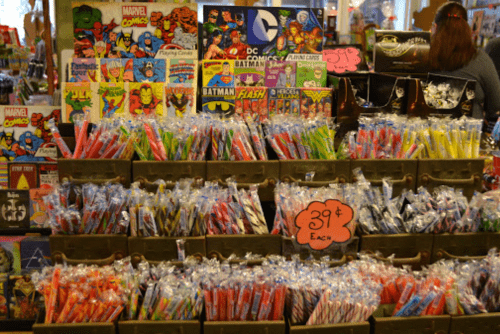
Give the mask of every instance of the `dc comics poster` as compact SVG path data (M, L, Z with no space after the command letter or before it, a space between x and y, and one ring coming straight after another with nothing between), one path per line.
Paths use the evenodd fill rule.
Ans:
M164 108L167 112L167 116L172 117L184 117L185 114L196 114L196 87L187 87L177 86L173 87L169 86L165 86L165 108Z
M323 61L316 61L318 62L310 61L297 61L297 77L296 87L326 87L327 77L327 63Z
M134 82L134 66L133 59L113 59L109 58L107 59L100 59L100 72L101 82Z
M72 58L69 63L70 75L69 81L74 82L96 82L100 81L100 72L99 59L91 58Z
M73 123L76 116L85 116L89 113L91 122L96 122L100 119L99 114L99 104L98 97L96 93L99 83L83 82L62 82L62 107L63 115L65 115L64 122L68 122Z
M129 111L131 115L135 117L139 115L152 115L163 116L163 83L142 83L130 82L129 87L130 92L129 99Z
M138 58L173 57L180 54L186 58L197 58L198 43L197 14L197 4L138 3L72 2L73 17L74 51L78 58Z
M268 107L268 87L236 87L235 113L245 118L250 115L254 120L258 120L263 121L269 118Z
M300 115L305 118L312 118L318 115L322 115L326 117L331 117L332 109L332 97L333 97L331 88L301 88L301 100Z
M269 115L284 114L290 114L298 116L300 113L300 99L301 95L300 89L294 88L269 88Z
M121 82L117 83L105 82L101 82L99 88L98 92L99 98L99 102L100 118L108 118L115 114L126 115L128 91L128 83Z
M204 5L203 10L204 21L202 31L202 59L211 59L283 60L292 54L321 54L323 47L323 34L324 8L261 7L217 6Z
M265 74L266 62L264 61L240 60L236 60L235 63L234 76L235 74L235 87L265 87Z
M224 116L230 116L234 115L235 109L235 87L202 87L202 111L208 113L212 114L216 114Z
M203 87L235 87L234 72L234 60L204 60L202 63Z
M166 79L166 59L133 59L134 75L134 82L160 82L164 83Z
M288 61L266 61L266 72L265 83L267 87L276 87L289 88L296 87L296 62Z
M198 61L193 59L167 59L167 83L169 83L169 86L177 86L181 85L185 87L196 87L198 80Z

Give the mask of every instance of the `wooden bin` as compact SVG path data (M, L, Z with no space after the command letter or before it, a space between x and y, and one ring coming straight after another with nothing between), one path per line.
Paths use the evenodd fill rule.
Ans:
M500 233L492 232L478 232L476 233L471 233L439 234L434 235L434 241L432 253L431 262L435 262L444 259L461 260L459 261L476 260L483 259L491 248L500 246Z
M285 334L286 330L285 321L284 320L280 321L230 321L206 321L204 324L204 334Z
M190 334L201 334L201 325L199 321L195 320L189 321L180 320L178 321L122 321L118 322L118 330L119 334L171 334L175 333Z
M122 159L59 159L58 162L59 182L68 181L78 184L82 184L90 182L97 184L102 184L107 182L116 183L121 183L126 187L130 187L131 179L131 161Z
M277 235L266 234L264 235L206 235L207 256L210 258L217 258L222 262L234 254L240 259L244 258L246 254L250 252L255 255L261 255L265 257L269 255L281 255L282 253L281 236Z
M284 182L297 182L300 186L317 187L326 187L330 184L335 183L348 183L351 177L350 173L351 167L350 169L351 160L282 160L280 163L280 179ZM306 174L310 172L315 172L313 181L305 181Z

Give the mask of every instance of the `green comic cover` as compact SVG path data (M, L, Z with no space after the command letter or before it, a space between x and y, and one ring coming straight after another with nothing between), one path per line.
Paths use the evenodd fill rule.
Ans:
M326 62L322 61L298 61L296 69L297 73L296 77L297 79L296 87L302 87L315 88L326 87L327 77L327 66Z

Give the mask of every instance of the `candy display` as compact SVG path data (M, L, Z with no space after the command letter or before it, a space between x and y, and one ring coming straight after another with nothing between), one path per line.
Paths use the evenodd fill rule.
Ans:
M451 83L440 83L436 85L431 82L427 83L422 83L425 101L428 105L433 107L437 109L451 109L457 106L462 95L462 91L455 87L451 87Z

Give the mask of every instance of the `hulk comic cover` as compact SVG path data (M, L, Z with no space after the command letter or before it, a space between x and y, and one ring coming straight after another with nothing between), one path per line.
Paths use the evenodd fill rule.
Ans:
M323 48L323 32L324 8L261 7L221 6L203 5L203 12L204 23L202 29L202 59L272 60L283 60L294 54L312 54L321 56Z
M98 92L99 98L99 102L100 118L107 118L111 117L115 114L119 114L126 115L126 110L128 90L128 83L111 83L105 82L100 84Z
M301 88L301 100L300 115L305 118L311 118L317 115L322 115L326 117L331 117L332 113L332 99L333 97L331 88Z
M234 74L235 76L235 87L265 87L265 71L266 61L241 60L235 60Z
M43 106L0 106L0 119L1 123L0 132L0 162L31 162L54 161L57 159L57 149L55 143L52 142L52 134L49 129L48 125L49 119L55 119L57 125L63 118L59 107Z
M101 2L72 2L74 45L74 52L78 58L157 58L176 57L196 59L198 55L197 3L181 4L159 3Z
M172 117L184 117L185 114L196 114L196 87L187 87L177 86L173 87L169 86L165 86L165 101L167 116Z
M68 122L73 123L75 116L79 115L81 116L85 116L89 115L91 121L95 122L99 120L98 103L96 91L99 83L81 82L68 82L66 83L62 82L62 107L63 115L65 115L64 122Z
M254 120L258 120L263 121L267 119L269 115L268 110L268 88L264 87L236 87L235 114L244 117L251 116Z
M188 87L197 86L198 78L198 61L194 59L167 59L167 83L171 86L181 86Z
M101 82L134 82L134 60L132 59L106 58L108 59L100 59L100 72Z
M276 87L289 88L296 87L296 62L288 61L271 61L266 61L266 68L265 83L266 87Z
M163 83L141 83L131 82L129 85L129 111L131 115L135 117L141 115L152 115L163 116Z
M202 111L207 113L216 114L224 116L230 116L234 115L235 109L235 87L202 87Z
M297 76L296 87L326 87L327 77L327 66L326 62L322 61L297 61Z
M203 87L235 87L234 72L234 60L204 60L202 63Z
M91 58L72 58L69 63L70 75L69 81L74 82L96 82L100 81L100 74L99 59Z
M166 79L166 59L133 59L134 75L134 82L159 82L164 83Z
M300 97L301 99L300 89L296 88L269 88L269 112L270 116L277 114L290 114L298 116L300 113Z

